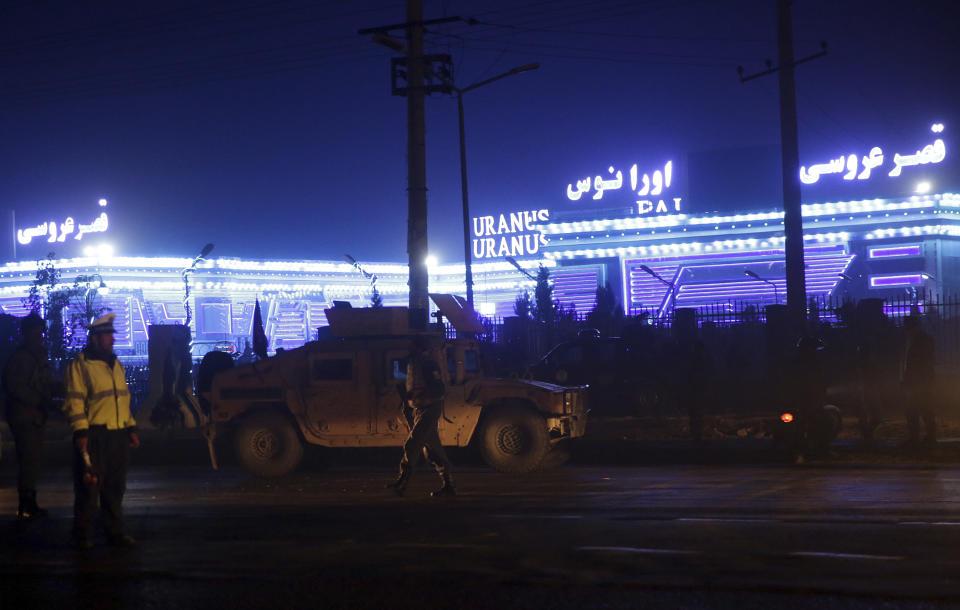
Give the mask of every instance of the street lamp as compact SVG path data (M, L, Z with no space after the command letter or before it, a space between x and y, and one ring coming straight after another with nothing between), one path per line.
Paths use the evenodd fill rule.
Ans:
M774 290L775 300L779 306L779 300L777 287L775 283L769 280L763 278L751 270L747 269L744 269L744 274L758 281L766 283L772 286Z
M675 282L672 282L664 278L645 264L638 265L641 270L668 286L668 291L665 297L663 310L665 308L667 303L672 302L674 290L675 290L676 286ZM662 311L659 311L657 317L661 317Z
M504 257L506 261L516 268L520 272L528 278L534 281L538 279L525 269L518 263L514 257L508 255Z
M472 308L474 304L472 269L472 260L468 195L463 99L463 94L503 78L523 72L538 69L540 63L533 63L514 68L500 75L475 83L463 88L457 88L449 79L443 79L444 84L457 94L459 129L462 203L466 296L469 304Z
M189 277L190 273L194 272L197 265L200 261L205 260L205 258L214 248L214 243L208 243L203 248L200 253L192 262L190 266L182 270L181 275L184 282L185 292L183 303L186 313L186 318L184 324L188 329L192 317L192 313L189 304Z
M95 295L103 296L108 295L110 290L99 273L95 273L87 277L87 288L84 299L85 305L85 309L84 316L88 318L88 323L93 321L93 307ZM92 285L92 280L99 280L97 287Z

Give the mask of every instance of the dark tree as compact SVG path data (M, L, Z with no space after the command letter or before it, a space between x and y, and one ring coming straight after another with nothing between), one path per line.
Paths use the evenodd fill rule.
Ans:
M95 300L97 291L95 287L99 282L98 276L77 275L72 285L61 285L62 274L55 264L56 254L50 251L45 260L39 260L36 275L24 303L28 310L44 317L47 321L46 346L51 357L56 360L74 356L79 348L77 339L81 337L92 320L102 315L106 308L97 306Z
M554 287L550 281L550 274L548 269L541 264L539 267L536 278L535 297L535 302L532 310L533 318L540 322L549 323L555 322L556 317L557 305L553 299L553 291Z
M516 298L514 305L514 311L515 315L523 319L530 319L533 306L529 292L525 291L524 293Z

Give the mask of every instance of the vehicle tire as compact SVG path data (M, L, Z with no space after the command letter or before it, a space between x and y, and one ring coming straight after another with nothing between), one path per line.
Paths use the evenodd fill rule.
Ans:
M503 407L495 410L486 417L480 435L480 446L481 454L485 462L500 472L515 473L524 473L533 471L540 467L550 449L549 435L544 418L532 410L521 407Z
M302 459L304 452L304 448L298 432L288 417L276 412L264 412L254 414L242 420L235 434L235 448L237 457L242 466L253 475L264 477L278 477L293 471Z
M542 471L547 471L556 469L561 467L567 463L571 457L572 453L572 445L570 439L564 439L552 445L550 449L542 461L538 469Z

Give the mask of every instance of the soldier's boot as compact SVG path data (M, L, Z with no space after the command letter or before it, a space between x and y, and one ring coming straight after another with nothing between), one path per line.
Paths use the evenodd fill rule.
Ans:
M456 496L456 491L452 480L452 476L446 474L442 476L442 482L441 487L430 494L433 497Z
M30 490L20 492L19 502L17 516L18 520L29 520L47 517L49 512L39 507L36 501L36 491Z
M405 466L402 466L399 474L396 480L387 484L385 487L394 491L398 496L402 496L406 489L410 476L410 468Z

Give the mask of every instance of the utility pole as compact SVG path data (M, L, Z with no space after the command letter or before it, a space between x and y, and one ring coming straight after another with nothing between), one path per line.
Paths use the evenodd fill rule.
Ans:
M795 332L804 329L806 314L806 299L800 182L798 178L799 166L798 135L794 70L794 59L792 35L791 0L778 0L778 30L779 92L784 219L787 297L788 316Z
M426 261L428 253L427 230L427 202L425 136L425 95L428 91L425 81L428 60L450 64L449 56L424 56L423 49L424 25L461 21L460 17L449 17L424 21L422 15L422 0L407 0L407 23L358 30L358 35L373 34L373 40L407 56L399 61L395 58L392 65L393 95L407 96L408 164L408 231L407 235L409 306L409 326L414 329L425 329L428 321L428 272ZM406 35L406 44L389 36L387 32L404 28ZM432 83L429 92L443 90ZM406 80L406 86L401 88L397 83L401 80ZM430 70L431 76L436 72L445 72Z
M408 59L407 63L408 175L408 232L407 245L409 274L408 278L410 327L418 329L426 329L428 317L428 272L425 260L428 254L427 229L427 216L424 79L422 0L407 0L407 25L406 34Z
M806 301L801 194L799 175L798 135L794 71L795 65L826 55L826 43L821 43L823 51L795 62L793 50L791 8L791 0L777 0L778 42L778 66L747 77L742 76L742 66L737 69L743 82L777 71L779 79L779 103L782 169L782 185L784 218L787 306L789 324L794 334L802 335L806 318Z

